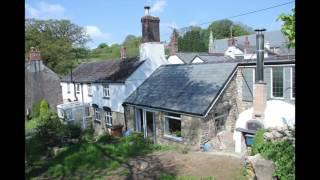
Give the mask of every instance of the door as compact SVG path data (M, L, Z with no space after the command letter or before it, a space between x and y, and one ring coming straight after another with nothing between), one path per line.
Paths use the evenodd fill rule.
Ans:
M154 112L147 110L138 108L137 107L135 111L136 113L136 130L139 132L143 132L144 134L144 138L148 138L150 140L155 143L156 141L156 135L155 128L156 130L155 123L155 117Z
M154 136L155 138L154 129L154 113L149 111L145 111L146 115L145 114L146 120L146 132L147 130L146 136L150 141L154 142Z
M135 115L136 113L136 131L139 132L144 132L143 128L144 129L143 113L143 110L139 108L136 108L135 112L136 111Z

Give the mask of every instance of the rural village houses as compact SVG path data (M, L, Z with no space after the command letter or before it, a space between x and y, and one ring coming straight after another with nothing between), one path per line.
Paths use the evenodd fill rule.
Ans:
M145 137L151 139L154 143L169 144L180 146L188 145L191 149L197 150L204 144L216 138L218 133L223 131L234 132L236 122L240 113L255 105L255 92L261 89L260 94L265 94L265 101L274 99L281 100L293 105L295 101L295 59L294 54L290 56L271 53L265 56L264 69L260 72L256 71L257 62L256 58L237 58L232 55L227 55L228 45L224 50L217 53L218 39L214 48L209 48L211 52L207 53L195 53L180 61L180 54L173 51L179 59L165 58L164 45L160 43L159 26L159 18L149 16L149 7L145 7L145 16L141 18L143 42L140 46L140 57L134 58L125 58L124 49L120 60L105 61L82 64L65 77L61 83L64 102L71 101L76 101L89 104L88 115L93 117L93 123L96 131L101 132L114 125L120 124L125 126L125 130L129 130L143 132ZM265 86L256 90L256 74L263 74ZM256 35L251 35L244 39L251 41L250 45ZM233 41L229 47L237 45ZM211 39L209 43L213 44Z

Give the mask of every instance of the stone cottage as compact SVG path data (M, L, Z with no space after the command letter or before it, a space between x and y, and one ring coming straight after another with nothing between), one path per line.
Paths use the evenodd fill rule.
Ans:
M225 131L233 133L236 121L240 113L252 106L252 92L254 77L254 69L256 61L252 60L249 62L244 60L236 62L231 60L229 61L193 64L180 64L162 65L140 86L124 101L123 105L125 109L125 117L127 129L144 133L144 137L149 139L155 143L176 145L177 146L187 146L194 150L199 150L203 144L215 138L219 132ZM289 102L294 103L294 99L290 94L291 91L294 98L294 78L286 74L294 72L295 59L273 58L265 60L265 74L267 82L268 99L275 99L279 98Z

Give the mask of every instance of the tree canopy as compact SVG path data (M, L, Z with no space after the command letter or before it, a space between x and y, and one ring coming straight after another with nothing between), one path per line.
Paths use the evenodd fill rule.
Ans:
M60 75L67 73L69 69L68 67L72 65L77 63L77 59L87 56L89 50L84 46L90 39L84 28L73 23L68 20L48 20L26 19L25 22L25 56L28 60L29 52L31 47L37 47L41 51L41 55L42 59L47 66Z
M285 14L283 13L279 15L278 20L281 20L285 23L282 26L281 30L284 35L288 37L289 41L288 47L295 47L295 8L292 9L292 14Z
M227 20L221 20L212 22L206 29L197 29L189 31L182 36L181 35L178 39L178 47L179 51L194 52L208 52L208 48L209 36L211 30L215 39L220 39L230 37L231 31L232 28L232 35L235 36L240 36L249 34L253 33L253 32L252 28L246 25L239 23L235 23L231 21L226 19Z

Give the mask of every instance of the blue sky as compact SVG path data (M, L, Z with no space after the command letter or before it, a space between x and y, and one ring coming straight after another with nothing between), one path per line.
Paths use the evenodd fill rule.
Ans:
M140 20L144 13L143 7L147 4L151 6L151 15L156 16L160 18L160 29L161 41L168 41L170 36L171 31L170 27L174 27L179 28L187 26L220 19L228 17L285 3L291 0L25 0L26 18L49 19L68 19L78 25L85 27L92 40L87 46L93 48L103 42L109 44L118 43L122 43L125 38L129 33L137 36L141 36L141 24ZM280 13L290 13L294 6L294 2L283 6L252 14L231 19L233 21L237 21L255 28L266 28L267 31L280 29L282 23L276 20ZM208 24L200 26L206 28Z

